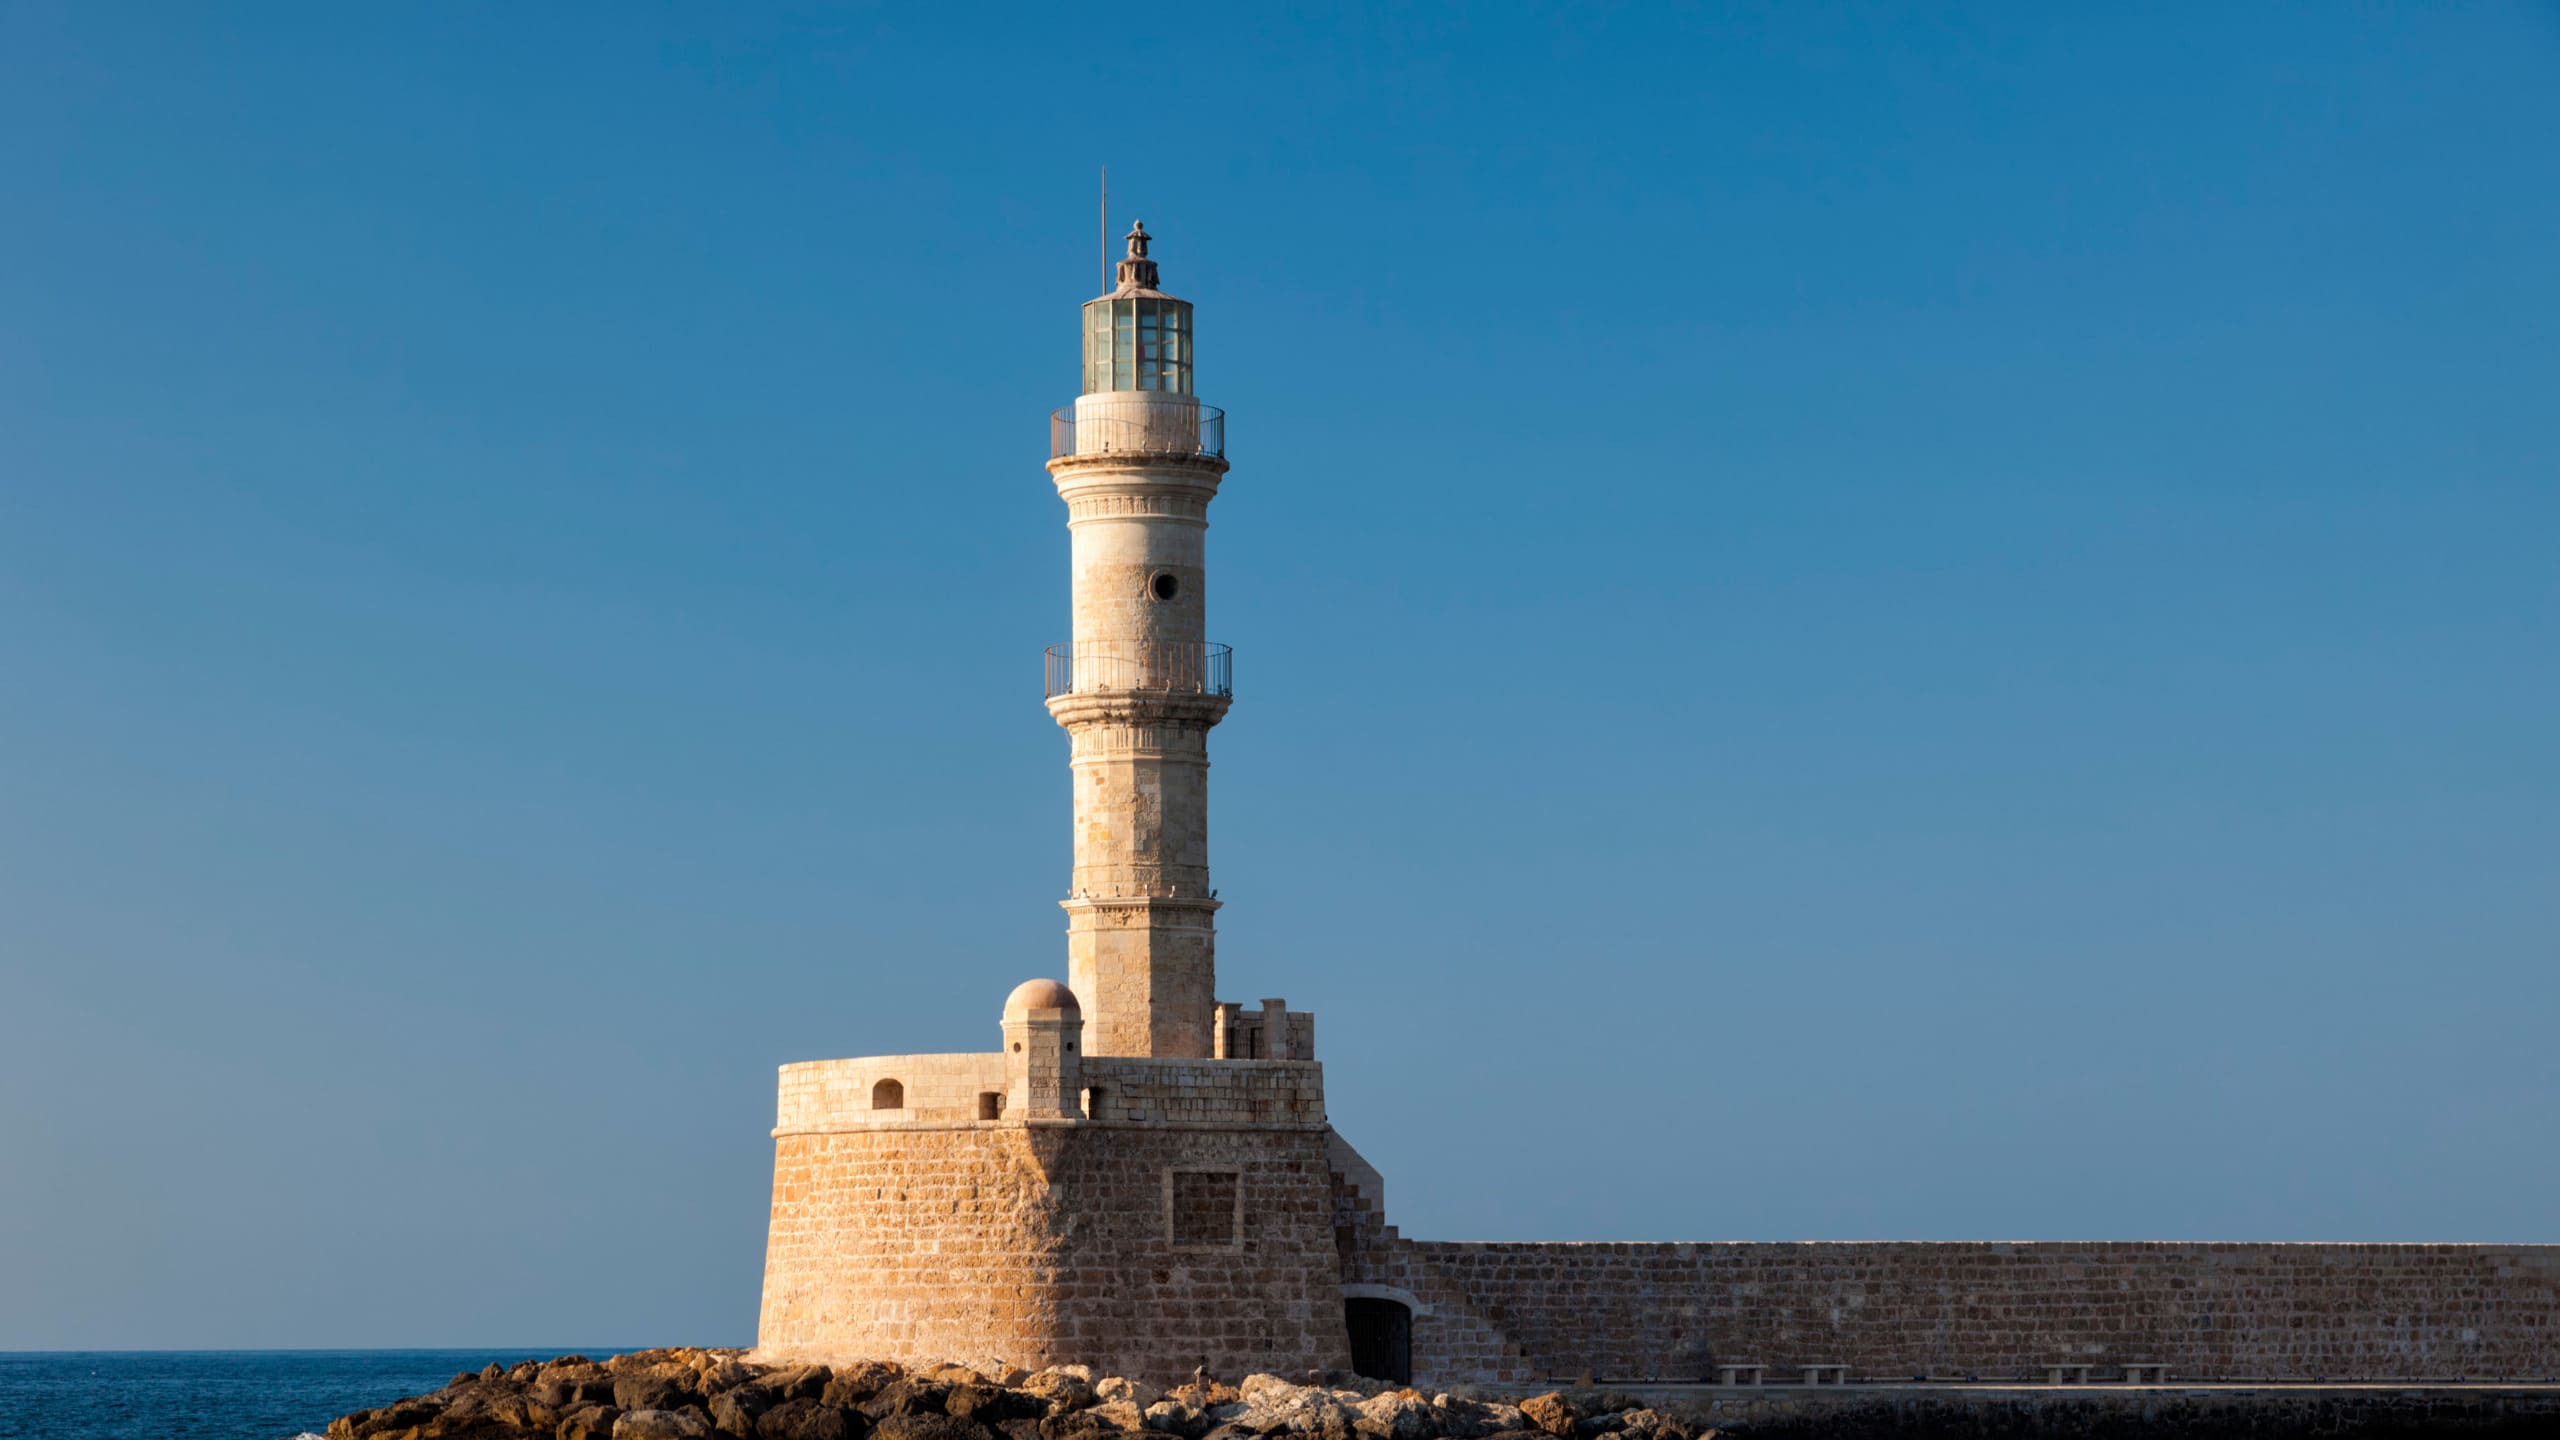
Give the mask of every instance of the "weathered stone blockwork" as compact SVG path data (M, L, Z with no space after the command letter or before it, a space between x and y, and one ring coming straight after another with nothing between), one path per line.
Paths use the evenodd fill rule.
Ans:
M1840 1440L1844 1437L1895 1437L1899 1440L2278 1440L2359 1438L2363 1440L2541 1440L2560 1433L2560 1395L2550 1387L2429 1388L2321 1386L2166 1390L2150 1387L2052 1389L1907 1385L1748 1387L1686 1392L1664 1403L1693 1407L1724 1432L1762 1440Z
M1436 1380L1594 1376L1631 1380L1713 1378L1717 1364L1759 1363L1782 1375L1804 1365L1843 1364L1859 1377L2039 1377L2052 1365L2166 1364L2180 1378L2536 1379L2560 1374L2560 1247L2391 1244L1809 1242L1702 1244L1423 1243L1372 1230L1373 1243L1347 1257L1346 1279L1458 1299L1453 1315L1480 1318L1518 1346L1516 1354L1416 1320L1414 1366Z
M1099 1119L1226 1125L1287 1124L1320 1128L1325 1122L1321 1067L1312 1061L1190 1061L1135 1057L1086 1060L1083 1079L1104 1093Z
M1329 1217L1328 1178L1322 1129L1240 1131L1087 1123L890 1128L779 1136L758 1355L771 1359L953 1361L996 1370L1072 1362L1170 1384L1204 1363L1224 1375L1348 1366ZM1197 1204L1201 1193L1235 1194L1240 1202L1230 1243L1203 1243ZM1236 1177L1185 1193L1194 1201L1184 1244L1174 1241L1173 1175L1202 1170Z
M1058 492L1067 504L1074 579L1071 685L1047 701L1052 717L1068 732L1074 788L1074 859L1068 899L1068 983L1084 1003L1085 1051L1101 1055L1209 1056L1214 995L1214 901L1208 866L1208 733L1226 713L1229 699L1209 682L1204 635L1206 513L1226 464L1212 455L1080 453L1051 461ZM1137 406L1156 420L1187 415L1196 441L1197 405L1187 396L1152 395Z
M869 1057L798 1063L780 1067L777 1127L788 1131L847 1121L959 1120L976 1118L976 1098L984 1092L1005 1090L1009 1081L1003 1053ZM895 1083L904 1103L885 1111L874 1109L874 1097L882 1080Z

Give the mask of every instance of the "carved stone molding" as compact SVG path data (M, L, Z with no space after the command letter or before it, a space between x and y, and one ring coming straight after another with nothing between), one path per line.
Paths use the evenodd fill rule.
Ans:
M1074 760L1146 758L1206 765L1206 726L1173 724L1137 725L1107 722L1085 722L1071 726L1071 755Z
M1118 453L1057 457L1046 464L1063 495L1069 488L1126 477L1143 481L1198 486L1213 492L1230 465L1222 458L1203 455L1184 456Z
M1063 497L1068 504L1070 525L1084 521L1138 517L1183 521L1205 527L1207 504L1212 495L1187 488L1176 490L1156 486L1115 488L1080 489Z
M1045 704L1058 724L1074 732L1092 726L1171 726L1206 730L1220 721L1232 705L1232 697L1208 694L1152 691L1078 691L1051 697Z
M1071 926L1081 923L1094 929L1213 930L1215 914L1223 902L1206 897L1114 897L1081 895L1059 901L1061 908L1070 912Z

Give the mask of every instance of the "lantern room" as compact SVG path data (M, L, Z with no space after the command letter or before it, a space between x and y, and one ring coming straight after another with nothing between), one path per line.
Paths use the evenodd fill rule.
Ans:
M1150 238L1139 221L1126 236L1127 254L1118 264L1115 290L1084 304L1083 394L1145 390L1181 395L1192 394L1193 338L1193 305L1159 291L1157 265L1148 255Z

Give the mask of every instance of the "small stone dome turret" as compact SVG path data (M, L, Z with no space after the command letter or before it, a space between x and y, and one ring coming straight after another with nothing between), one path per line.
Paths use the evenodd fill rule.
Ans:
M1016 987L1008 997L1004 1007L1004 1017L1009 1020L1033 1011L1050 1010L1079 1013L1080 1007L1072 991L1065 985L1052 979L1032 979Z

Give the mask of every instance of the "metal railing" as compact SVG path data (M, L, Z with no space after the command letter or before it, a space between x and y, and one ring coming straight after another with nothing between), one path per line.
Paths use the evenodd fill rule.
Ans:
M1138 412L1078 417L1073 406L1052 413L1052 458L1124 454L1224 457L1224 414L1219 407L1201 405L1194 407L1152 407Z
M1044 653L1045 697L1074 693L1131 691L1232 696L1231 648L1227 645L1199 642L1096 641L1048 647Z

